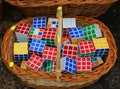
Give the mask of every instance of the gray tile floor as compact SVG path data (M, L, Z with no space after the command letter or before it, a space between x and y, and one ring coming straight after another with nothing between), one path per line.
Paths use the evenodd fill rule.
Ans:
M120 51L119 53L120 45L119 47L120 42L119 37L120 39L120 24L119 26L120 22L120 1L116 3L105 13L105 14L97 18L98 19L104 22L111 30L111 31L113 34L115 38L118 49L118 56L117 61L115 65L109 72L110 73L108 73L102 77L101 78L99 81L92 85L88 87L82 88L85 89L120 89L120 59L119 55ZM0 89L31 89L20 82L17 77L10 72L9 71L5 66L1 58L0 59ZM1 46L2 37L7 29L9 27L14 23L18 21L23 18L23 16L19 11L18 9L5 3L3 3L4 9L3 7L4 11L2 21L0 23L0 44Z

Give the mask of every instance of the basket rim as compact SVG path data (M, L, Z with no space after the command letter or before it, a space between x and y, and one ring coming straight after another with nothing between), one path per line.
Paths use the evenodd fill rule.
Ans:
M76 5L91 4L104 4L113 3L119 0L103 0L105 1L101 0L97 0L99 1L95 0L96 1L91 0L84 0L86 1L80 0L82 1L76 0L56 0L42 1L38 0L33 3L31 0L31 4L29 0L20 0L22 1L18 0L5 0L3 1L7 2L12 5L20 7L33 7L48 6L52 6L67 5ZM30 3L25 3L28 2Z
M62 82L72 83L73 82L83 82L87 81L92 80L94 81L99 79L102 76L108 72L114 65L116 61L117 57L117 47L114 39L110 31L107 26L106 26L101 22L100 21L93 18L80 16L79 17L75 17L78 19L84 21L85 19L85 22L89 23L93 21L99 24L101 28L102 26L106 32L104 35L106 35L104 36L111 39L107 39L109 43L110 42L111 42L110 47L109 55L108 56L105 63L91 72L92 73L85 73L73 75L69 74L63 74L63 76L61 78ZM11 48L7 49L9 48L5 46L6 42L8 42L8 44L11 37L14 32L15 31L13 31L9 29L8 30L4 36L2 44L2 55L3 61L9 70L13 73L19 77L21 76L24 77L28 76L27 77L35 78L48 79L46 80L56 81L56 76L55 78L54 73L47 73L42 71L38 72L37 72L33 70L26 70L22 69L16 65L13 66L15 67L10 68L9 65L9 61L12 60L13 60L11 55L9 54L6 55L6 53L8 53L10 49ZM22 22L23 22L27 21L33 18L29 18L24 20L19 21L16 25ZM31 71L33 75L29 75L31 74ZM42 77L42 78L40 77L41 75ZM44 78L43 76L44 74ZM79 78L81 79L78 79Z

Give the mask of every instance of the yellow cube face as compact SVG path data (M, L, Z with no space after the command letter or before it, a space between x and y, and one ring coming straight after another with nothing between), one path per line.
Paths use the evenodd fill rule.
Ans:
M14 43L14 54L28 54L28 43L26 42L23 42L19 43Z
M103 60L101 59L97 61L100 63L98 64L103 64Z
M20 68L25 69L27 69L26 62L27 61L22 61Z
M94 38L93 41L94 45L96 49L109 49L109 46L107 41L106 38Z

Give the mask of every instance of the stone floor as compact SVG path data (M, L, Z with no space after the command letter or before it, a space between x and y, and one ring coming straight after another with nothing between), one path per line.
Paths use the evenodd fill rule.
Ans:
M115 38L118 49L118 56L117 61L115 65L109 72L110 73L108 73L102 77L101 78L99 81L92 85L88 87L82 88L85 89L120 89L120 59L119 55L120 51L119 53L120 45L119 46L120 42L120 39L119 41L120 35L120 24L119 26L120 22L120 1L118 2L113 5L112 6L105 14L100 16L100 17L96 18L98 19L105 23L111 30L111 31L113 34L114 38ZM12 6L6 3L3 3L3 9L4 9L2 21L0 23L0 44L1 46L2 38L5 32L10 26L24 17L19 11L19 9ZM0 58L0 89L33 89L26 86L19 81L17 77L10 72L9 71L5 66L2 60L2 58Z

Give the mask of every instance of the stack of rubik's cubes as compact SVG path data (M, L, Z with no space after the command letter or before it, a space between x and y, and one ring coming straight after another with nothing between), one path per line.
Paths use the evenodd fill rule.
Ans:
M102 64L103 64L103 62L102 58L107 56L109 51L109 46L105 37L103 37L101 30L98 24L94 24L87 26L82 27L80 26L77 27L76 24L76 19L74 18L63 18L63 28L62 33L61 48L60 53L61 51L60 57L61 55L61 69L62 73L70 73L74 74L84 72L91 72L93 68L95 68ZM14 61L22 64L21 65L20 67L23 69L26 69L31 68L37 71L42 70L42 69L46 72L55 72L56 70L57 49L56 38L57 36L58 20L57 18L48 18L48 23L47 20L45 17L40 17L38 18L33 18L33 22L32 25L24 23L20 23L17 27L15 32L17 40L18 41L14 43Z

